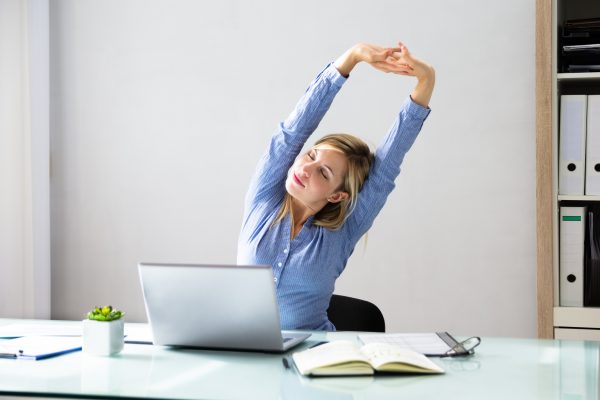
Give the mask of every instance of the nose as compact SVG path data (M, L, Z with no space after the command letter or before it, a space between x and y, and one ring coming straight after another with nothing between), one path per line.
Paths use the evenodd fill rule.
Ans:
M313 163L305 163L300 166L299 172L302 176L302 177L306 178L310 177L311 174L313 169L314 169Z

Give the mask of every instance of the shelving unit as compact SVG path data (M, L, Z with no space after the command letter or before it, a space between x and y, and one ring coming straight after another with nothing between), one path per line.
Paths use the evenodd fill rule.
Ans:
M600 80L600 72L592 72L588 73L558 73L556 78L558 81L565 80L579 80L583 81L592 80Z
M600 17L600 3L586 0L551 0L551 62L550 85L544 86L543 80L548 71L542 71L536 82L536 97L538 112L548 105L542 101L543 91L550 87L551 96L550 113L550 121L537 119L538 155L538 234L551 235L552 251L551 263L552 267L551 286L547 282L548 258L540 257L541 243L549 243L546 237L538 237L538 329L540 337L552 337L564 339L600 340L600 308L582 307L559 307L559 210L562 205L580 204L600 201L600 196L575 196L558 194L558 148L560 105L560 96L564 94L600 94L600 72L563 73L559 71L560 65L558 57L560 53L559 42L560 28L566 19ZM540 196L540 192L548 193L547 182L543 180L547 171L539 169L541 164L550 153L551 157L551 228L543 225L548 223L544 213L547 199ZM552 305L551 331L548 327L548 320L543 303L548 304L547 297L539 291L552 291ZM537 12L547 13L548 2L538 0ZM540 143L542 137L548 133L547 125L551 126L551 141ZM544 44L539 42L546 37L538 31L537 43L538 51ZM539 147L551 142L551 152L543 152L548 149ZM538 55L538 67L540 62L547 54ZM543 17L538 14L538 22Z
M559 202L564 201L600 201L600 196L593 196L585 195L587 196L575 195L558 195L557 197Z

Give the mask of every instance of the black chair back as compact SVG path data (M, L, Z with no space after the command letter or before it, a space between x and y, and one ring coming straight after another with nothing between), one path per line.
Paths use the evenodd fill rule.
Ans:
M385 322L383 314L375 304L365 300L334 294L331 299L327 312L329 320L333 323L338 331L354 331L377 332L385 332Z

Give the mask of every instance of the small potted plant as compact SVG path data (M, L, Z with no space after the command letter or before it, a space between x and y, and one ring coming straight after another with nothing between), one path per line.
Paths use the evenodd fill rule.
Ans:
M96 307L87 314L87 318L83 320L83 352L98 355L111 355L119 353L123 349L124 343L124 327L123 312L110 306Z

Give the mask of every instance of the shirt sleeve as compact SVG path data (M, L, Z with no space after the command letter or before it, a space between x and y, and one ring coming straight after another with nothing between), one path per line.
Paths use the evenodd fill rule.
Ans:
M389 195L395 187L394 181L400 173L400 167L406 154L413 144L420 131L425 120L430 113L430 109L420 106L409 97L403 105L393 124L381 145L376 149L374 161L368 176L359 194L355 208L349 216L344 226L351 239L352 247L372 225L374 220L383 207Z
M336 95L346 80L339 72L331 62L323 69L311 83L289 116L279 124L271 139L270 143L266 151L259 161L247 192L245 202L244 222L256 205L266 202L275 201L279 203L285 193L285 180L289 169L308 138L315 130L330 106Z

